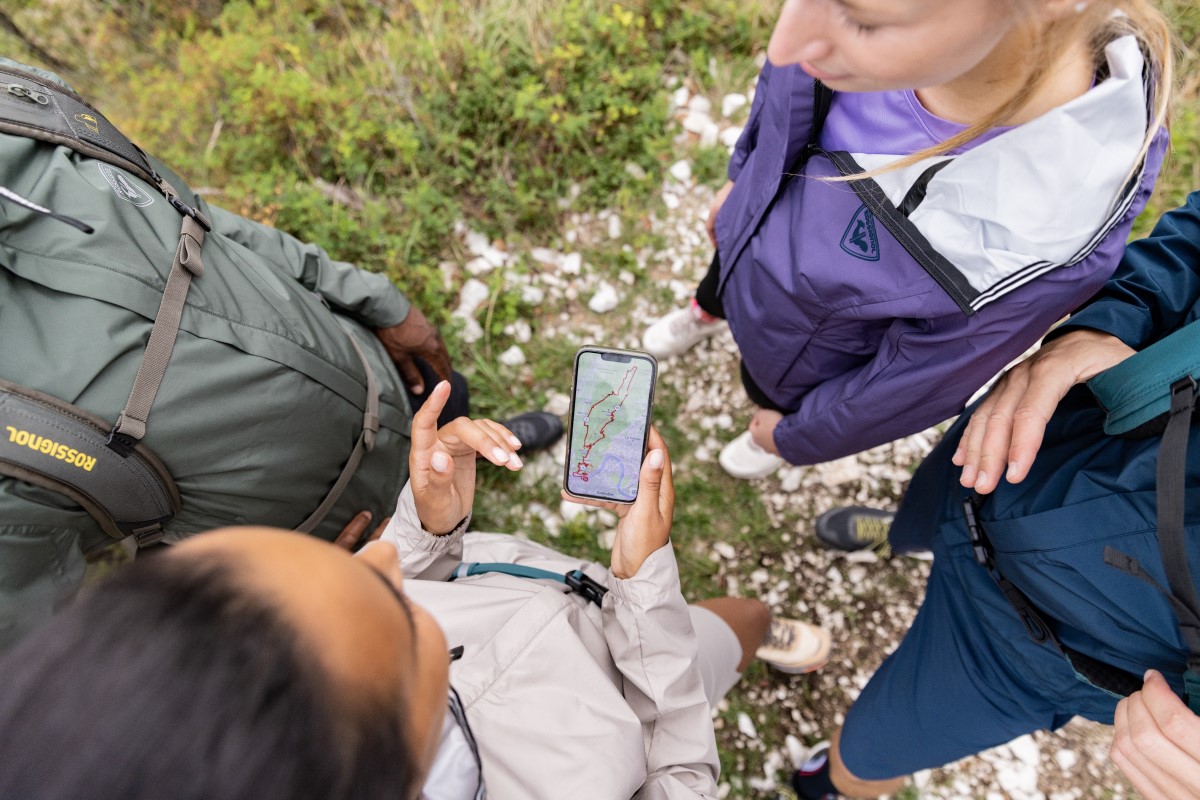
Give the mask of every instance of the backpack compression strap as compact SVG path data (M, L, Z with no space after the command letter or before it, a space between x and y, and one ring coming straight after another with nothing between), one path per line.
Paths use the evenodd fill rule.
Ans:
M109 432L107 423L94 415L43 393L0 380L0 474L61 493L81 505L111 537L135 536L140 547L160 541L164 527L182 507L179 492L164 464L146 447L138 444L126 458L105 447Z

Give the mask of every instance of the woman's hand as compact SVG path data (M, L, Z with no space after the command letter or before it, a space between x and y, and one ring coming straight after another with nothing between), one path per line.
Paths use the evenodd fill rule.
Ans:
M1026 477L1042 442L1047 423L1062 399L1072 387L1119 363L1135 352L1113 335L1081 328L1056 338L1002 376L971 416L952 461L963 469L960 483L985 495L995 489L1007 465L1007 481L1017 484Z
M563 498L569 501L612 511L620 518L611 557L611 570L618 579L626 579L635 575L647 557L668 543L675 499L670 462L665 444L656 429L651 427L648 439L649 451L640 470L638 495L634 504L619 504L579 498L563 492Z
M411 429L410 480L418 516L425 530L436 535L443 535L453 530L471 511L475 487L477 454L497 465L516 471L523 466L515 451L521 446L519 440L507 429L492 420L473 420L461 416L438 430L437 420L450 394L450 383L443 381L435 387L429 398L414 415Z
M734 181L727 181L716 193L710 206L709 213L706 223L706 229L709 239L715 249L718 246L715 229L715 225L718 214L723 205L734 186Z
M749 428L752 440L760 448L774 455L779 455L774 438L774 431L784 416L779 412L767 409L759 409L752 418Z
M1114 738L1110 753L1112 759L1139 792L1149 800L1171 800L1188 797L1200 797L1200 719L1184 704L1158 672L1152 670L1146 673L1143 689L1118 703L1114 721Z

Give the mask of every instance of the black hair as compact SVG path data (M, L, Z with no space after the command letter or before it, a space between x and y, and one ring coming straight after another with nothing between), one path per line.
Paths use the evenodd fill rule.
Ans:
M266 600L237 586L236 569L213 557L199 561L156 555L119 572L17 645L0 660L0 800L196 799L243 800L400 800L413 794L416 766L404 729L398 697L395 702L349 703L282 615Z

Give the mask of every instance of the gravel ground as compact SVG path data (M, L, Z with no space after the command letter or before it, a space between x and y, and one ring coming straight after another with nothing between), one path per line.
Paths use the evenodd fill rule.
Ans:
M921 604L930 563L912 557L880 558L873 553L835 554L820 547L811 536L813 519L828 508L853 503L893 509L913 471L942 434L936 428L858 455L811 467L786 467L773 476L753 483L768 528L716 539L707 531L676 532L676 546L710 565L704 593L762 597L778 615L818 621L833 633L835 648L829 665L814 675L790 678L753 666L738 688L714 714L724 765L722 797L792 797L785 778L809 746L831 733L878 665L899 643ZM663 242L661 248L635 252L640 274L595 268L580 254L622 245L623 221L614 213L571 216L557 248L537 247L518 253L465 229L459 232L470 256L463 266L444 264L448 283L462 285L458 312L468 339L482 339L491 291L484 282L495 269L503 272L504 284L536 312L504 329L513 343L495 359L517 381L531 386L537 381L525 350L536 353L540 342L594 343L637 348L643 327L690 296L712 257L704 226L713 189L693 182L691 164L682 160L671 167L663 189L663 213L642 223ZM900 796L1029 800L1127 797L1133 794L1106 756L1111 733L1106 727L1078 720L1056 733L1035 734L941 769L920 773ZM727 331L686 354L660 363L659 395L679 399L674 425L689 441L671 443L679 477L717 475L716 456L721 446L740 432L754 410L737 380L737 349ZM731 145L740 129L725 117L743 104L735 98L716 105L681 88L672 97L683 152L698 141ZM515 522L517 529L537 530L536 519L552 542L581 511L538 501ZM521 484L551 491L560 479L564 446L528 462ZM614 520L589 512L600 546L610 543ZM551 391L546 408L565 415L567 396ZM534 270L505 270L514 263L533 263Z

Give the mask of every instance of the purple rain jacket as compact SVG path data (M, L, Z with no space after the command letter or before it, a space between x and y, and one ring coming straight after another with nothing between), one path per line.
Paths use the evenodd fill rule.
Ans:
M816 142L832 93L797 67L763 66L747 126L734 150L727 172L735 184L716 220L723 306L748 373L773 402L790 410L773 434L778 451L792 464L818 463L851 454L915 433L959 413L973 393L1102 287L1117 267L1133 221L1150 196L1168 142L1165 131L1158 131L1147 156L1137 161L1149 123L1149 67L1133 36L1122 36L1106 46L1106 60L1090 92L1032 121L1012 128L956 156L944 155L867 180L831 183L820 179L878 168L898 159L895 155L824 151Z

